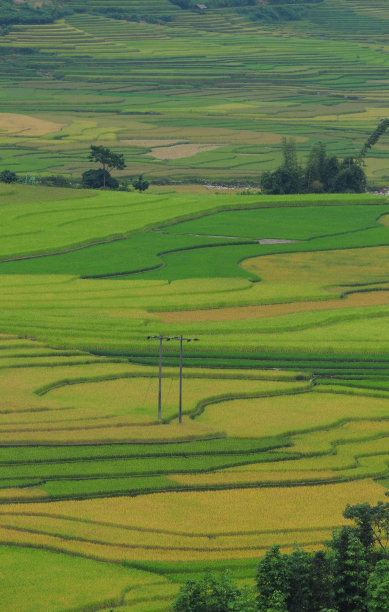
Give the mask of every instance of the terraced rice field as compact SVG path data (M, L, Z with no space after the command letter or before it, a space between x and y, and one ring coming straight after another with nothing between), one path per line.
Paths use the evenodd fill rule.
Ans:
M29 577L31 564L37 564L46 588L38 591L28 580L18 599L19 610L117 609L139 612L169 610L181 583L208 569L231 568L242 581L252 585L256 560L275 541L288 551L296 542L310 550L322 545L343 522L342 511L346 503L384 501L389 477L389 362L388 351L389 281L387 267L389 200L381 195L273 197L256 195L170 192L153 187L148 194L109 193L15 186L0 188L2 207L2 244L0 268L0 468L0 555L5 564L6 593L14 591L16 576ZM146 341L146 336L159 334L199 338L184 345L183 424L178 423L178 342L163 342L162 422L158 421L158 341ZM64 578L56 591L47 577L51 568ZM77 586L61 603L59 596L70 580Z
M249 16L230 7L208 10L203 14L183 10L167 0L129 0L121 2L82 2L85 12L74 14L53 24L13 26L0 40L0 152L4 166L21 173L40 174L62 173L78 176L90 166L87 156L91 142L104 144L124 153L128 167L118 175L133 176L142 172L152 179L219 181L238 183L257 182L261 171L275 168L279 163L282 136L293 136L299 144L299 157L305 158L313 143L320 139L326 142L329 151L340 156L357 154L367 136L387 113L388 78L387 34L389 18L387 0L328 0L310 7L303 20L270 24L251 20ZM376 185L387 184L388 135L369 153L367 169L369 180ZM67 4L79 8L79 3L69 0Z

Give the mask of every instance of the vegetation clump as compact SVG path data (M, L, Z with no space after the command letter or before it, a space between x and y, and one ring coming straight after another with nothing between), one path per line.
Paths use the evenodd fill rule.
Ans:
M0 174L0 182L7 183L12 183L17 182L18 178L15 172L5 169Z
M112 169L113 168L121 170L126 167L123 154L118 154L111 151L108 147L91 145L88 160L101 164L102 168L98 170L90 170L83 173L82 182L84 186L92 188L104 188L108 187L114 189L118 188L119 184L117 180L111 177L110 173L106 168Z
M27 1L15 2L12 0L1 0L0 5L0 25L7 26L17 24L42 24L51 23L60 18L73 13L73 9L66 5L66 3L56 0L49 2L39 2L31 3Z
M260 181L261 187L264 192L270 194L321 193L363 193L366 189L366 175L360 164L350 156L340 161L335 155L331 156L327 154L325 142L317 142L312 148L305 167L298 164L295 140L284 138L282 143L283 163L273 172L269 171L262 174Z

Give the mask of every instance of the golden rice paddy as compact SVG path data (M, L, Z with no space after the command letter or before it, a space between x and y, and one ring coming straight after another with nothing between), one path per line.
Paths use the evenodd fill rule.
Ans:
M301 312L306 312L349 308L354 307L385 305L389 304L389 292L385 291L374 291L370 292L354 293L345 296L344 298L296 302L277 304L261 304L254 306L243 306L193 310L162 312L156 313L164 323L177 323L240 320L279 316Z
M10 113L0 113L0 133L2 132L19 136L25 136L34 137L43 136L53 132L57 132L62 128L64 124L54 122L27 115Z
M180 144L176 145L161 147L153 147L151 151L148 155L161 160L170 160L193 157L199 153L214 150L220 148L220 144Z
M181 560L255 557L276 540L285 547L291 547L296 540L303 544L317 546L330 536L332 529L346 523L341 514L346 504L384 500L384 488L370 479L354 482L314 486L278 487L202 492L162 493L148 497L146 505L144 497L126 498L99 499L74 502L31 503L22 507L10 503L5 512L0 510L0 539L4 542L16 541L108 560L139 559ZM304 506L304 515L299 511Z
M229 436L256 437L273 435L312 428L322 428L338 422L344 419L350 419L364 418L368 413L370 418L387 417L389 413L388 403L386 399L367 397L360 397L338 394L308 392L298 394L248 399L237 399L208 406L198 419L202 423L214 428L221 425Z
M380 282L388 280L389 253L389 247L360 248L314 252L309 252L273 255L251 258L241 262L242 267L248 271L257 275L266 282L281 283L292 277L297 279L301 282L318 283L322 286L371 282Z

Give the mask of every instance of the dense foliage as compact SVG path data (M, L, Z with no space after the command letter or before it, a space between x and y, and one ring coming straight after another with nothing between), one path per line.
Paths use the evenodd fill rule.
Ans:
M229 610L244 612L255 610L264 612L387 612L389 605L389 556L387 547L389 530L389 503L379 502L375 507L365 503L347 507L343 516L355 520L356 526L346 526L334 534L327 550L320 550L314 553L305 552L297 547L291 554L282 554L278 545L271 547L258 564L255 591L239 589L230 576L225 574L217 577L208 574L200 581L189 581L182 587L174 606L175 612L215 612Z
M316 143L312 148L305 167L298 164L296 146L294 140L283 139L283 164L273 172L265 172L261 177L261 188L265 193L274 194L313 193L363 193L366 188L366 176L360 165L352 158L346 158L341 161L335 156L329 156L326 151L326 145L321 142Z
M244 15L251 20L255 21L274 22L285 20L288 21L299 19L305 15L307 7L311 4L317 4L324 0L270 0L265 4L259 5L257 0L208 0L205 4L208 9L230 7L234 8L240 13ZM198 4L197 0L171 0L172 3L186 10L194 10Z
M7 26L17 24L39 24L50 23L66 15L72 14L73 10L64 3L57 0L51 2L41 3L20 2L16 3L12 0L0 0L0 26Z

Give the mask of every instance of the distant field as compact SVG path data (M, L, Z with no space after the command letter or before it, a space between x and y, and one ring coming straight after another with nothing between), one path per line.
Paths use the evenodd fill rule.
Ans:
M387 1L329 0L310 7L304 20L269 24L252 20L246 15L229 7L210 9L203 15L181 9L167 0L128 1L125 6L135 21L108 18L115 13L116 2L107 3L108 14L101 14L101 3L84 2L85 13L78 13L48 25L15 25L1 38L0 47L4 61L0 74L0 148L3 165L23 174L38 175L59 172L78 176L90 166L86 156L91 142L108 145L125 154L128 166L121 174L128 177L143 173L156 180L166 177L177 181L195 178L207 181L257 182L260 172L276 167L280 160L281 136L293 136L299 144L299 156L305 158L313 142L322 139L330 151L340 156L357 154L367 136L387 113L388 61L385 49L389 17ZM388 154L389 141L386 135L368 155L368 179L376 184L387 184L389 176L385 160Z

